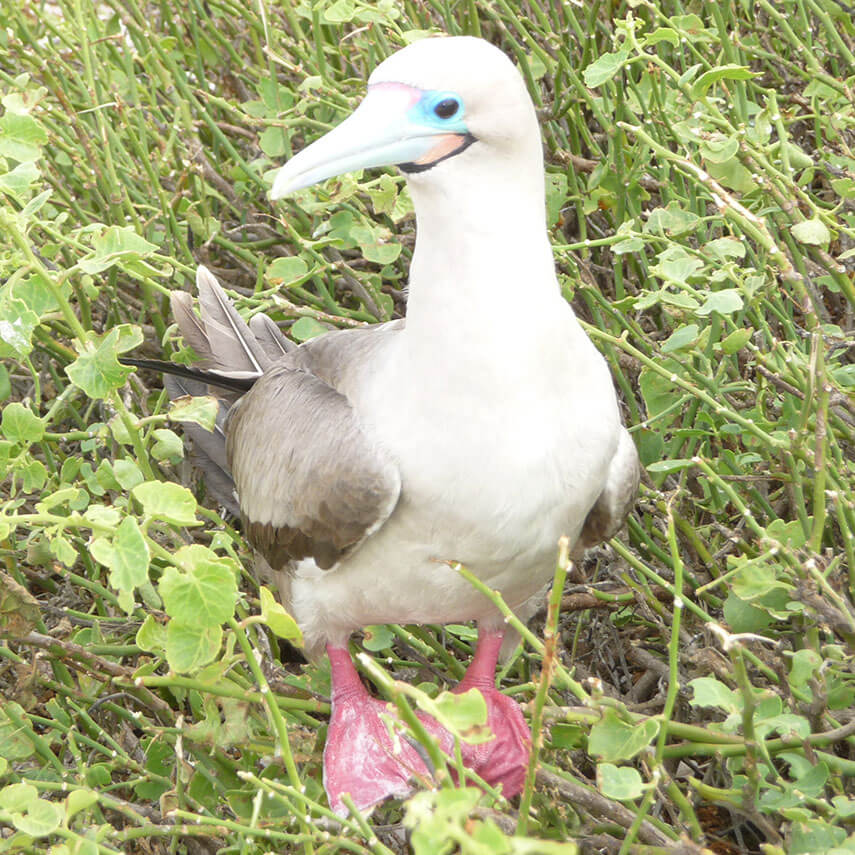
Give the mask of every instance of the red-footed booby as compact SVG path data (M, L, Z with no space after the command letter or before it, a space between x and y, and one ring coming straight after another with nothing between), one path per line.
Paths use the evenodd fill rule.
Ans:
M568 536L576 553L612 535L621 525L637 493L639 467L635 446L622 426L609 370L560 293L545 224L544 172L538 121L520 74L502 52L479 38L427 38L392 55L371 74L365 100L347 120L291 159L276 175L270 197L275 199L333 176L362 168L398 165L405 173L416 211L417 238L411 266L406 319L362 329L330 332L295 348L263 317L246 326L205 268L199 268L200 319L183 293L173 299L178 324L212 376L247 392L241 396L221 390L227 416L214 436L192 431L214 466L224 500L239 508L248 539L271 566L283 600L301 626L310 656L328 650L332 674L332 712L324 758L324 782L333 810L344 814L343 792L362 810L411 790L411 779L428 773L421 755L405 741L393 740L380 716L387 705L368 695L347 649L351 632L368 624L479 622L479 646L459 689L478 688L486 699L492 742L462 748L465 763L510 797L521 791L530 750L530 734L518 704L495 688L495 669L505 625L495 606L449 565L460 561L522 615L553 575L559 537ZM434 721L424 720L446 750L453 741ZM187 391L187 382L172 380L172 395Z

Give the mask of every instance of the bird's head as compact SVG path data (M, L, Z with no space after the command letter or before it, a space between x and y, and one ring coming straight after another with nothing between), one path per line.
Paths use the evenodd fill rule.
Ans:
M506 169L531 163L541 183L540 142L533 105L518 70L504 53L484 40L471 37L437 37L416 42L395 53L378 66L369 78L367 95L355 112L341 124L292 158L277 172L270 195L275 199L334 176L364 168L396 165L418 180L429 180L454 167L497 158Z

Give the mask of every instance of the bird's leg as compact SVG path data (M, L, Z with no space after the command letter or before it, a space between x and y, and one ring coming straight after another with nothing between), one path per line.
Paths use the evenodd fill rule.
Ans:
M332 690L331 695L332 711L324 753L324 784L332 809L341 816L349 812L341 797L348 792L357 808L367 810L390 796L407 796L411 791L410 779L419 776L429 777L425 764L411 744L392 731L381 716L391 710L388 704L371 696L359 678L347 647L328 645L327 650L331 665Z
M479 744L461 743L461 753L464 765L476 773L492 786L502 785L503 796L510 798L520 793L523 788L531 751L531 733L518 704L511 698L499 692L495 686L495 672L504 632L496 629L481 629L475 654L462 680L453 691L458 694L475 688L483 695L487 708L487 723L494 738ZM441 748L449 755L453 753L453 740L450 734L433 719L420 712L419 717L427 729L437 740Z

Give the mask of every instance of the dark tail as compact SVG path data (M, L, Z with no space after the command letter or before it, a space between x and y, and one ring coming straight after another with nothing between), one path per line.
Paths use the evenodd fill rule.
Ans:
M240 392L247 392L252 386L258 377L232 377L224 376L214 371L193 369L179 363L175 363L162 360L142 359L127 357L118 357L119 364L133 367L147 369L168 375L198 381L205 384ZM193 393L196 394L209 394L209 391Z

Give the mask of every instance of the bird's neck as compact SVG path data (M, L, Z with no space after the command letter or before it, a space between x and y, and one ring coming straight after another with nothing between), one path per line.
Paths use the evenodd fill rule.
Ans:
M545 209L542 171L531 170L536 174L507 179L469 173L459 181L428 182L410 181L417 217L417 239L410 272L407 328L414 334L437 335L437 325L472 328L473 324L514 322L522 306L534 313L548 309L559 295L552 253L545 227Z

